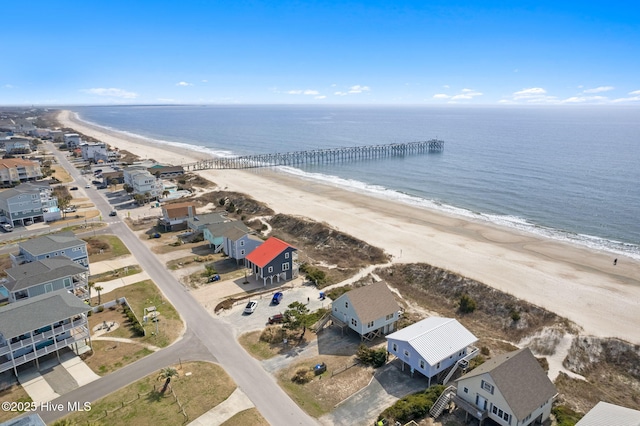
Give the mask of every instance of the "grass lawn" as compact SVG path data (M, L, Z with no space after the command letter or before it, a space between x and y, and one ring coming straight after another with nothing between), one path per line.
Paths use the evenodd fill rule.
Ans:
M96 283L101 282L109 281L113 280L117 278L122 278L131 275L137 274L142 272L142 268L138 265L130 265L123 268L120 268L114 271L109 271L101 274L91 275L88 280Z
M193 362L172 366L178 370L179 377L171 379L171 386L188 417L187 421L169 390L163 395L159 392L163 383L158 377L159 371L92 403L92 411L75 413L65 418L80 424L105 425L133 425L140 426L179 425L192 421L230 396L237 386L221 367L215 364L204 362ZM110 413L105 417L105 410Z
M243 426L247 425L256 426L269 426L269 424L261 415L259 411L255 408L251 408L238 413L233 416L220 426Z
M0 401L21 402L31 402L32 400L26 391L19 385L14 385L9 388L2 391L0 391ZM0 423L1 423L18 416L23 414L19 412L15 412L0 410Z
M143 320L144 308L155 306L160 315L157 325L158 332L156 336L156 323L149 321L143 325L146 331L146 337L137 337L126 324L120 323L121 327L105 336L121 337L130 338L135 341L160 347L166 347L178 338L185 327L177 311L169 302L165 300L161 292L151 280L146 280L116 289L100 296L103 302L110 301L118 298L125 297L140 321ZM108 309L101 313L93 314L90 318L91 327L104 321L102 314L114 312ZM91 305L97 304L97 296L91 299ZM125 317L121 315L123 321ZM121 312L121 308L117 309Z
M93 348L93 354L85 358L83 357L86 364L98 375L103 376L154 352L138 344L108 341L93 340L92 342Z
M90 262L95 262L113 259L115 257L117 257L130 254L130 252L118 237L114 235L99 235L101 236L96 236L84 238L88 246L89 258Z

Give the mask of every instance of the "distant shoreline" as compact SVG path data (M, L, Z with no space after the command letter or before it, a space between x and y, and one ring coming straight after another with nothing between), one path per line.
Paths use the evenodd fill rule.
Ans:
M397 203L384 202L380 199L267 169L257 169L252 171L227 170L198 172L222 188L247 194L267 204L276 212L304 216L320 222L325 222L342 231L382 248L394 257L394 262L411 263L425 262L474 279L562 315L582 326L586 333L604 337L618 337L640 345L637 325L640 314L640 282L636 274L640 261L618 254L618 264L614 266L612 253L580 247L511 229L473 221L424 208ZM205 153L174 146L154 144L150 141L91 125L77 120L67 110L59 113L59 121L65 126L145 158L152 158L159 162L180 163L175 159L184 158L187 162L212 157Z

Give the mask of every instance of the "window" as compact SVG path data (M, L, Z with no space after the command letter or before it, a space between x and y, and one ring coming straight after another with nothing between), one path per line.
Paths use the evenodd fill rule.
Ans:
M464 387L463 390L464 393L468 393L468 388L466 387Z
M497 408L495 405L492 407L492 412L493 414L497 414L498 409Z
M46 283L44 286L45 293L48 293L53 291L53 284L51 283Z
M367 324L367 328L372 328L374 325L374 321L372 321Z
M64 281L64 286L68 288L69 287L71 287L71 280L69 278L65 278Z
M245 241L243 240L241 240L239 245L242 246L244 246Z
M436 365L436 369L439 369L440 367L440 363L439 361Z
M282 266L282 271L286 271L289 270L289 263L283 263Z
M348 302L345 302L345 308L348 308L349 307Z
M356 327L358 326L358 323L356 319L354 318L351 319L351 324Z
M487 382L483 380L482 379L481 386L482 388L491 394L495 393L494 392L494 386Z
M425 369L425 361L421 359L419 362L419 365L421 369Z
M503 419L508 422L510 422L510 415L508 413L504 412L503 415Z
M288 253L285 253L285 259L289 259L289 257L290 253L286 252Z
M243 249L241 250L240 251L240 255L245 255L245 250Z
M405 357L409 358L410 356L410 355L409 351L405 349L403 352Z
M394 318L394 314L393 313L386 316L386 320L390 320L390 319Z
M268 268L268 273L272 273L273 271L273 267L271 266L269 267Z
M393 343L392 348L393 351L396 352L398 351L398 348L396 343Z

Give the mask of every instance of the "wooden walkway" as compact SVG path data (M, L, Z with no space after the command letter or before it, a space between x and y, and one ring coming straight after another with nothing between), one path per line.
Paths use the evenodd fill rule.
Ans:
M186 171L193 171L211 169L242 169L264 167L287 166L294 166L304 164L323 164L336 162L353 161L364 159L375 159L394 156L404 156L417 154L442 152L444 148L444 141L433 139L427 141L348 147L269 154L261 154L211 159L182 165Z

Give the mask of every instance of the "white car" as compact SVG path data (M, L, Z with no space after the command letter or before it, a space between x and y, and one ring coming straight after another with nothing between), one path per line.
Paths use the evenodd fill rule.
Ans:
M85 186L85 188L91 188L91 184L87 183Z
M244 313L249 314L253 313L257 307L257 301L252 300L250 301L249 301L244 309Z

